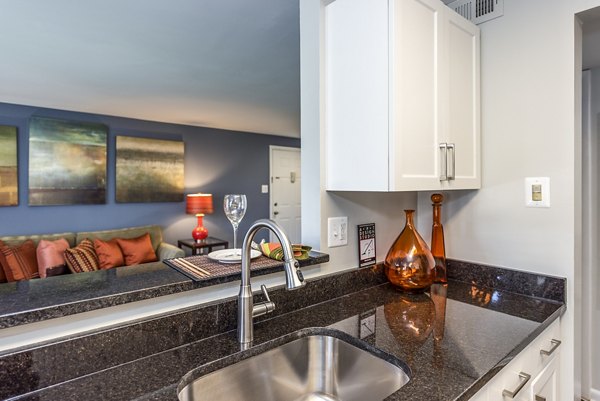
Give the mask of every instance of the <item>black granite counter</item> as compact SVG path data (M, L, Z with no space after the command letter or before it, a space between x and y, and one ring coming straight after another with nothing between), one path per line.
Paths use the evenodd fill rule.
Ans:
M237 280L241 279L239 273L200 282L196 282L161 262L123 267L86 273L72 274L8 283L0 284L0 329L74 314L181 292ZM328 262L329 258L327 254L311 251L309 259L300 261L302 267ZM256 272L252 272L252 277L284 270L282 264Z
M255 342L251 349L241 352L235 336L236 301L231 300L115 329L84 336L44 347L17 352L0 357L0 397L22 400L177 400L177 389L182 377L193 369L190 379L256 354L301 336L329 330L340 330L351 342L365 341L383 352L405 362L412 371L411 381L387 400L467 400L507 363L564 311L564 304L557 300L519 294L521 287L518 283L501 291L478 285L475 278L469 282L450 281L448 285L434 287L431 294L410 295L401 293L385 282L380 267L316 279L299 291L272 291L271 297L279 307L273 317L264 317L255 323ZM375 316L375 332L359 341L360 321L366 316ZM564 296L564 279L550 278L542 284L559 298ZM510 271L499 276L510 277Z

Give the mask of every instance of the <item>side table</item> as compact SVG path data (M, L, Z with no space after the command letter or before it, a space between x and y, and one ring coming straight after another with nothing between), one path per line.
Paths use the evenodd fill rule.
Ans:
M228 241L223 240L209 236L205 239L198 242L193 239L183 239L177 241L177 246L183 250L183 247L187 247L191 249L193 255L202 255L204 249L208 249L206 253L212 252L214 247L222 247L227 250L228 246Z

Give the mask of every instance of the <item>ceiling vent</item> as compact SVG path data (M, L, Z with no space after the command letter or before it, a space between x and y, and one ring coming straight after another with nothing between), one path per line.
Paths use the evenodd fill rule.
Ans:
M468 20L476 24L479 24L492 19L502 16L504 8L504 0L456 0L446 5Z

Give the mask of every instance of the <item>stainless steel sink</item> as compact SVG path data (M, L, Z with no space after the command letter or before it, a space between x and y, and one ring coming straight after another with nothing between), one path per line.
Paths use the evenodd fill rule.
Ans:
M402 368L338 338L327 335L313 335L298 339L203 376L189 383L179 393L179 400L184 401L218 401L222 400L233 401L338 401L371 401L382 400L399 389L409 381L408 368Z

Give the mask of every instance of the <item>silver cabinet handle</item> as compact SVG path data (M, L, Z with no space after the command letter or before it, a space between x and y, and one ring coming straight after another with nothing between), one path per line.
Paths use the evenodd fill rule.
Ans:
M452 161L448 161L448 180L454 180L455 178L455 144L453 143L448 143L446 148L450 151L449 153Z
M447 162L448 144L446 143L441 143L439 144L440 152L440 181L444 181L448 180L448 167Z
M510 391L505 389L503 390L502 395L510 398L514 398L530 379L531 375L528 374L520 371L519 378L522 380L514 391Z
M551 340L552 345L551 349L546 351L547 350L540 350L540 354L543 355L549 356L550 355L560 346L561 342L561 341L554 339Z
M546 397L541 396L536 394L535 397L535 401L546 401Z

